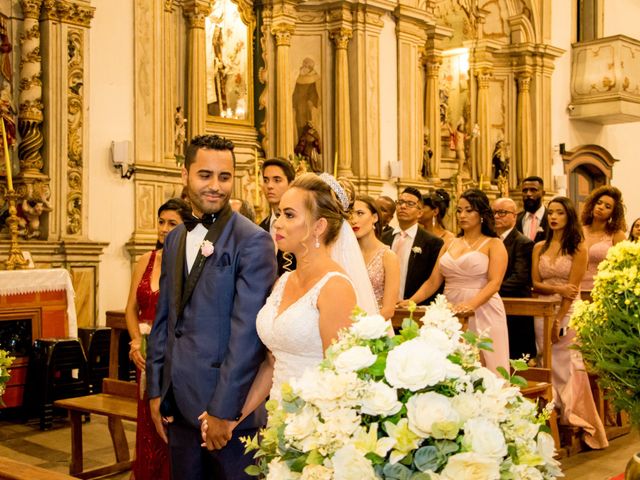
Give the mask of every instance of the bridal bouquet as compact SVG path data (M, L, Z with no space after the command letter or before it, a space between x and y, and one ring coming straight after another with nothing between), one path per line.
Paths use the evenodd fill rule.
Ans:
M267 403L269 418L267 426L257 437L244 439L247 451L256 451L257 464L246 469L249 474L263 475L269 480L359 480L392 479L397 480L550 479L561 475L552 437L545 431L548 411L538 414L536 405L520 396L519 389L480 365L477 348L487 348L487 340L464 332L442 295L427 310L420 327L410 318L405 320L399 335L389 337L390 323L381 317L356 314L352 326L340 333L338 341L327 350L325 359L318 367L282 386L282 403L271 400Z
M598 375L598 381L617 409L629 412L633 424L640 425L640 369L638 368L640 347L640 243L621 242L609 249L606 259L599 265L592 292L592 302L577 302L571 320L571 325L577 332L577 345L590 370Z

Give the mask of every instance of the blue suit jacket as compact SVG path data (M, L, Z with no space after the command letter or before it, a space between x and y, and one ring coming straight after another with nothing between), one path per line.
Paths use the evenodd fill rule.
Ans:
M162 271L156 317L148 343L147 358L147 381L149 398L162 397L163 408L167 406L167 394L171 388L175 405L186 420L195 427L200 427L197 418L205 409L211 415L225 419L234 419L240 416L242 406L259 367L265 356L265 349L256 333L256 315L263 305L276 277L276 265L272 240L268 233L240 215L233 213L215 243L214 254L204 259L201 273L180 316L180 303L183 287L187 282L185 259L186 228L182 225L176 227L166 238L163 250ZM243 421L238 429L259 427L264 424L264 410L260 409ZM173 413L165 410L164 415Z

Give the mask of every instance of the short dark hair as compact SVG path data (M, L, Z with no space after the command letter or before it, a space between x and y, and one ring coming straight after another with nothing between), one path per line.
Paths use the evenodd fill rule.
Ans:
M410 186L405 188L402 192L404 194L409 194L416 197L418 200L418 202L422 207L423 203L422 196L421 192L416 188Z
M191 214L191 209L187 203L183 200L176 197L168 200L159 207L157 213L158 217L165 211L176 211L181 217L183 221Z
M364 203L367 207L371 214L377 215L378 219L374 224L374 231L376 238L380 239L382 232L382 221L380 212L377 206L375 200L371 196L365 195L357 195L355 201L360 201Z
M527 182L536 182L540 184L540 185L544 187L544 181L541 177L537 176L528 176L522 180L522 183Z
M382 200L388 203L391 209L391 212L394 213L396 208L395 202L391 197L384 195L382 195L378 197L377 200Z
M495 229L495 220L493 212L491 208L489 200L487 196L482 190L476 189L468 189L462 193L460 199L464 198L471 205L472 209L479 213L481 220L481 233L486 236L491 237L497 237ZM461 230L458 236L462 236L463 232Z
M234 169L235 167L235 155L234 150L235 146L232 141L220 136L213 134L207 135L200 135L192 138L186 149L184 165L188 171L192 163L193 163L198 150L202 149L223 151L227 150L231 152L233 161Z
M288 183L291 183L295 178L295 171L293 167L289 161L281 157L273 157L264 161L262 165L262 174L264 174L265 169L270 166L274 166L278 167L282 169L287 179Z
M563 206L566 213L567 219L563 232L561 247L561 254L573 256L577 251L584 238L582 230L582 226L576 210L572 202L569 198L562 196L557 196L549 202L544 214L548 217L549 213L549 206L553 203L557 203ZM547 229L545 242L541 250L541 254L545 252L550 246L553 236L553 229Z

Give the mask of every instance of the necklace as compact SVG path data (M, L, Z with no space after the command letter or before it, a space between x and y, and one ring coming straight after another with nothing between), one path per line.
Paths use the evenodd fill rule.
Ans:
M473 251L476 245L482 240L482 236L480 236L471 246L464 237L463 235L462 239L464 243L467 247L468 249Z

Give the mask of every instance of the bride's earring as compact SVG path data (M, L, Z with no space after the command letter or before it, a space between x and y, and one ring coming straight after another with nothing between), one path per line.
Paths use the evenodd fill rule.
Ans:
M318 236L315 236L315 242L314 244L315 248L319 248L320 246L320 244Z

